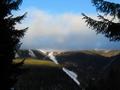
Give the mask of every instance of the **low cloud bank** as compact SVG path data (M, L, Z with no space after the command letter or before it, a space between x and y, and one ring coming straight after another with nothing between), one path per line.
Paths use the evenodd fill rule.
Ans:
M33 9L31 13L29 10L28 14L28 18L27 21L29 22L24 22L29 26L29 30L27 31L25 36L23 40L22 41L23 43L22 48L28 49L29 48L36 49L36 48L52 50L70 50L95 49L119 49L120 47L120 43L118 42L109 42L109 40L102 35L96 35L96 32L92 30L90 30L85 24L83 19L82 21L82 17L81 14L66 13L60 14L53 14L37 9Z

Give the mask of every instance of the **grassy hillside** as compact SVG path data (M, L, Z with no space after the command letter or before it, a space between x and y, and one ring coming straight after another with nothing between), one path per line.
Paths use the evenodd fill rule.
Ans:
M63 72L60 65L57 65L50 61L40 60L34 59L30 59L30 58L26 60L22 68L26 71L20 76L18 81L15 86L15 90L80 90L80 88ZM22 60L18 59L13 62L16 63L17 63L21 61Z
M54 67L60 67L60 65L56 65L54 62L47 60L43 60L30 58L27 58L24 62L23 66L33 66L31 65L36 66L41 66ZM17 59L13 61L15 62L13 63L18 63L22 61L22 59Z
M102 50L98 51L93 50L89 51L91 50L83 50L85 51L81 51L67 52L63 52L59 54L56 54L56 57L58 61L66 67L75 72L78 74L78 78L82 83L83 81L83 86L84 84L86 88L87 87L87 83L89 83L89 79L91 79L95 80L101 76L103 76L103 74L100 74L104 72L104 74L108 74L109 70L110 72L111 67L113 67L118 66L120 59L120 51L118 50L106 51ZM111 63L115 63L114 65Z
M119 79L120 73L120 69L119 71L120 65L120 51L118 50L99 50L101 51L91 50L76 51L62 52L54 52L54 54L60 65L57 65L52 62L52 61L47 59L45 55L44 55L40 52L36 50L32 50L36 57L34 57L30 56L29 51L27 50L24 52L24 50L18 55L22 55L19 57L19 59L15 60L15 63L17 63L21 61L21 57L22 56L22 58L27 58L22 68L24 68L26 71L20 78L18 82L15 87L18 89L16 90L82 90L61 70L62 66L63 66L78 74L78 79L81 83L81 86L85 88L91 87L91 85L98 87L102 89L85 89L87 90L113 90L115 89L107 89L105 88L110 88L108 87L111 86L118 88L119 85L116 83L120 83L120 77ZM42 60L43 58L48 60ZM23 55L22 53L23 51L24 53ZM115 90L119 90L120 89L116 89ZM104 86L105 89L104 89L103 89ZM102 82L101 80L102 78Z

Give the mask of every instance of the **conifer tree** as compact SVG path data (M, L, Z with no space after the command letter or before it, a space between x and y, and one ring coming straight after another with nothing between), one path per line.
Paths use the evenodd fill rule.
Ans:
M92 19L92 18L88 16L83 13L82 12L83 18L84 20L85 18L85 21L90 28L94 30L98 33L102 33L104 35L108 38L111 40L109 41L119 41L120 39L120 4L107 1L103 0L92 0L93 5L95 6L98 13L98 20ZM107 17L111 17L111 19L105 18Z
M15 59L15 54L20 46L20 39L24 36L24 32L28 29L27 28L20 30L16 29L15 26L17 23L21 23L21 20L26 16L26 12L24 15L20 16L15 16L13 15L13 11L19 10L19 6L21 5L22 1L23 0L0 0L0 84L1 82L0 86L0 90L10 90L10 89L15 83L17 79L17 75L20 74L17 72L20 72L19 64L13 64L13 59Z
M96 9L96 10L98 14L98 19L96 20L88 16L83 13L82 12L83 18L89 27L90 28L93 30L95 30L98 34L100 33L104 35L105 35L105 37L109 38L110 41L120 41L120 4L118 3L111 2L103 0L91 0L94 7L95 5ZM120 74L120 72L117 71L120 71L119 67L119 63L117 63L115 64L116 61L119 61L119 57L118 60L116 56L116 59L112 59L112 63L106 68L109 68L109 70L105 72L104 71L104 75L102 72L102 76L100 73L100 78L98 75L98 80L92 81L90 80L90 83L88 85L89 85L86 90L120 90L119 84L120 80L119 76ZM92 82L94 83L92 85L91 82Z

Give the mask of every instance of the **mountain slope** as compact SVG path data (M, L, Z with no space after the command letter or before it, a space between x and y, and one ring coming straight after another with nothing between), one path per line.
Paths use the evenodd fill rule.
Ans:
M20 76L18 81L15 86L14 85L15 90L81 90L79 86L70 78L63 72L61 66L59 66L55 64L52 62L45 61L33 59L28 60L28 58L25 62L25 63L22 68L25 70L25 73Z

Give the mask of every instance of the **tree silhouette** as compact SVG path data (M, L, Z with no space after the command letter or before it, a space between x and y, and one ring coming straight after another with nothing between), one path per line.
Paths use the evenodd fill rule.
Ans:
M83 13L82 12L83 18L84 20L85 18L85 21L89 27L96 31L97 33L101 33L103 34L111 40L109 41L119 41L120 39L120 4L115 3L102 0L92 0L93 5L95 6L98 13L98 19L100 20L91 19L93 18L89 17ZM111 18L112 19L108 19L105 17L110 16ZM103 15L100 15L101 14Z
M98 20L96 20L88 16L83 13L82 12L83 18L84 20L85 18L85 21L89 27L90 28L96 31L98 35L100 33L104 35L108 38L109 38L110 41L120 41L120 4L107 1L103 0L91 0L94 7L95 5L96 9L96 10L98 14ZM120 63L113 64L117 61L119 61L119 59L114 59L113 58L114 62L110 63L109 70L107 70L107 71L103 73L98 76L98 80L92 81L90 79L90 83L87 85L89 85L87 89L85 90L120 90L119 84L120 78L119 79L120 72L117 71L120 71L119 64Z
M20 39L24 36L24 32L28 29L27 28L20 30L16 29L15 26L17 23L21 23L21 20L26 16L26 12L24 15L20 16L13 16L13 11L19 10L19 6L21 5L22 1L23 0L0 0L0 81L1 85L0 86L0 90L10 90L10 89L15 83L17 79L18 72L20 72L20 70L19 65L15 64L13 64L13 59L15 59L15 54L20 46Z

